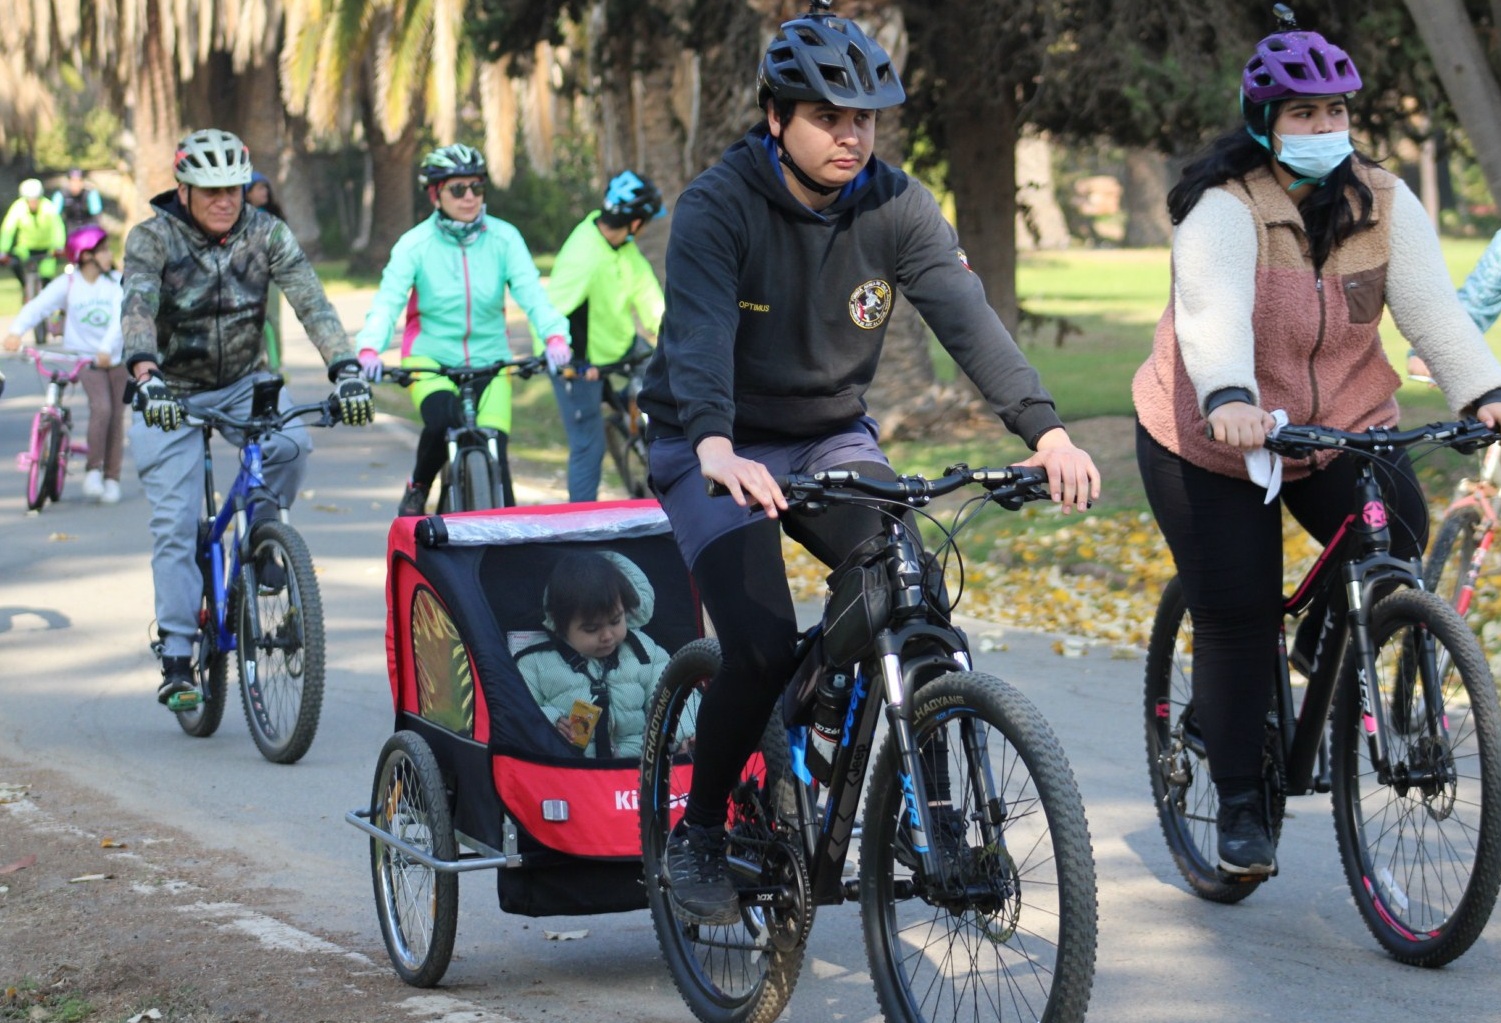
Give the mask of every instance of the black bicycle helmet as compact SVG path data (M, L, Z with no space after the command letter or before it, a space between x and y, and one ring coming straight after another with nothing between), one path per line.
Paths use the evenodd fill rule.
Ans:
M661 192L650 180L628 169L611 178L601 208L607 214L628 217L632 219L651 220L665 215L666 211Z
M874 110L897 106L905 101L905 92L888 54L853 21L826 13L829 5L825 0L815 0L808 14L782 24L762 59L758 74L758 105L764 107L767 100L827 102L839 107Z

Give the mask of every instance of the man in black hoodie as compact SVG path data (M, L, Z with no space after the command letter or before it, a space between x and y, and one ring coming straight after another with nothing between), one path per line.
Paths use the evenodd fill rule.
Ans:
M701 703L693 780L684 818L668 842L667 865L674 912L688 923L727 924L739 919L738 901L723 858L727 797L757 742L793 665L796 621L781 554L779 526L831 567L881 527L879 512L842 505L815 517L791 514L771 475L851 467L868 476L893 479L863 397L874 375L895 290L908 297L1004 423L1036 452L1025 464L1046 467L1054 500L1081 511L1098 495L1099 477L1090 456L1073 445L1036 373L994 313L931 193L901 171L872 158L877 111L900 104L906 96L888 55L851 21L817 12L784 24L759 65L758 101L767 117L685 190L677 204L666 264L666 313L640 401L651 420L650 474L722 646L722 666ZM704 478L725 485L734 502L705 496Z

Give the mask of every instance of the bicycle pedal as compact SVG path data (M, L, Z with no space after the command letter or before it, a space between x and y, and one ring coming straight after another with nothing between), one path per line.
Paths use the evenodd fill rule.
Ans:
M175 694L170 697L166 705L170 711L177 713L194 710L198 707L201 701L200 693L195 690Z

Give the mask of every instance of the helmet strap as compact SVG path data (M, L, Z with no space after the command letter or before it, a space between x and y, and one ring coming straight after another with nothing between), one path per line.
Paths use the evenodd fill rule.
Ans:
M779 161L791 170L794 176L802 186L820 195L825 196L839 192L843 186L827 186L817 182L808 175L793 161L785 147L778 140L776 144Z

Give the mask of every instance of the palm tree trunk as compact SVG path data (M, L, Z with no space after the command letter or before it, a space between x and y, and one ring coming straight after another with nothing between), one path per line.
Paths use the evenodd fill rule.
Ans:
M136 194L134 202L126 204L125 216L128 223L149 216L148 200L153 196L172 187L174 183L172 156L181 133L178 115L176 77L172 56L163 44L161 36L161 0L145 0L145 26L129 119L135 142L133 173Z

